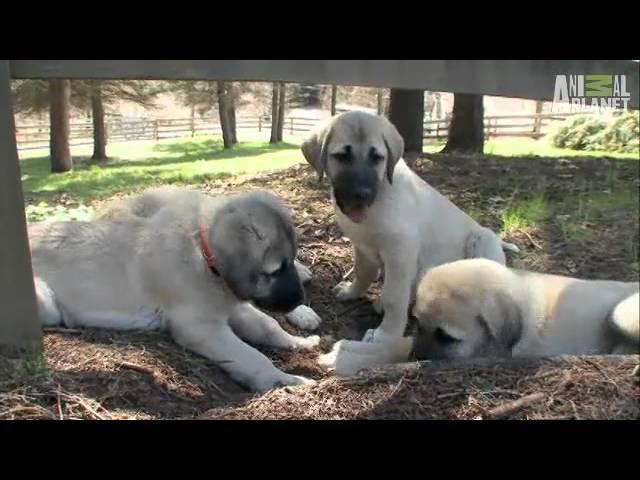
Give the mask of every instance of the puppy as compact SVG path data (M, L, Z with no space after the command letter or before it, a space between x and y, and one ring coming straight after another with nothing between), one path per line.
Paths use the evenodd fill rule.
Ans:
M302 145L302 152L305 158L316 170L320 178L326 173L332 186L337 222L344 233L353 243L355 262L353 283L345 282L336 286L335 293L339 301L356 299L364 295L384 266L384 284L381 300L384 316L379 328L367 332L365 340L374 342L401 337L404 333L417 282L425 271L437 265L464 258L484 257L502 264L507 263L503 249L519 251L514 245L504 242L493 232L477 223L413 172L403 160L404 142L396 129L386 118L359 111L351 111L336 116L316 130Z
M143 218L148 218L154 215L163 207L179 201L183 198L193 195L195 191L184 187L164 186L147 190L141 194L126 198L111 201L97 211L95 219L121 219L133 216ZM288 322L299 328L307 330L316 330L319 326L322 320L313 309L306 305L301 305L284 315ZM296 259L294 264L303 285L309 283L312 279L312 271Z
M302 303L304 292L294 263L297 247L294 228L289 214L276 197L265 192L229 196L209 197L191 191L180 196L147 218L130 216L110 220L102 219L89 222L53 222L30 225L29 231L39 311L42 324L121 329L167 329L177 343L215 362L235 380L253 390L262 391L278 386L311 383L307 378L287 374L277 369L268 358L244 341L285 349L311 349L319 343L318 336L304 338L291 335L284 331L275 320L257 308L280 312L289 312Z
M414 346L416 359L441 359L484 356L539 356L640 353L639 283L589 280L510 269L496 263L482 259L457 261L437 267L426 274L419 284L414 312L418 320Z
M407 361L413 355L418 360L429 360L499 356L503 357L640 353L640 300L638 283L580 279L515 270L485 259L467 259L439 266L429 271L419 283L414 311L418 321L414 337L405 337L374 344L344 340L337 342L329 353L321 356L318 362L341 376L353 375L362 369Z

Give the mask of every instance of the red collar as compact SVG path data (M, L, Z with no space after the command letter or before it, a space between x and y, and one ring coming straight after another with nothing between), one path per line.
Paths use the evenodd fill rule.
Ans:
M207 239L206 229L202 223L199 223L199 233L201 248L201 252L208 266L214 274L219 276L219 273L215 267L215 258L209 246Z

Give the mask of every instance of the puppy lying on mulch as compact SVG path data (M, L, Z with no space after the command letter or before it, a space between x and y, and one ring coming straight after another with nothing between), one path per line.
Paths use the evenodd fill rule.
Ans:
M622 354L640 353L640 302L638 282L587 280L511 269L487 259L468 259L449 263L430 270L419 283L413 312L418 321L414 336L377 344L343 340L335 344L331 352L320 357L319 362L339 375L351 375L364 368L378 367L387 364L407 361L413 353L417 360L486 357Z

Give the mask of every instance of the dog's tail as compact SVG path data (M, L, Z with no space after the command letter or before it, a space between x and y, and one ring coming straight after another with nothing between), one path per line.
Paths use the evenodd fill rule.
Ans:
M520 253L519 249L515 244L507 242L501 240L501 245L504 250L509 251L516 253Z

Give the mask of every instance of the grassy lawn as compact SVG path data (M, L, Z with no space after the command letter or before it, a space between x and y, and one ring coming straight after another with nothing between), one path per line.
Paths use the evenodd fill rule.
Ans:
M208 136L194 138L165 140L157 142L142 141L113 144L108 149L109 161L105 163L90 162L91 146L76 147L72 151L74 158L74 171L62 174L51 174L48 156L43 152L22 152L21 165L23 188L28 199L47 201L64 192L72 201L89 202L119 193L126 193L159 184L175 183L194 184L228 176L283 169L304 160L296 144L286 143L272 145L262 140L253 140L240 143L231 150L224 150L220 138Z
M80 220L91 218L94 212L92 203L118 194L126 194L159 184L198 184L225 177L284 169L305 161L298 148L304 136L287 135L283 144L273 145L268 144L268 132L242 132L241 142L231 150L224 150L220 136L202 136L191 138L115 143L108 146L109 161L101 164L90 161L92 146L73 147L74 171L62 174L51 174L47 150L21 152L21 169L29 222L52 217L61 220L71 219ZM488 141L485 146L485 153L508 157L526 157L532 155L552 157L603 157L638 160L638 155L572 151L551 147L543 140L509 139ZM531 198L513 198L502 214L502 229L505 234L537 224L551 212L543 195L537 195ZM574 201L588 218L592 209L601 210L598 205L607 203L603 210L619 208L619 201L625 204L637 197L632 191L623 191L615 195ZM565 225L568 234L579 232L579 228L570 222ZM426 153L439 151L443 145L431 145L425 147ZM468 213L475 217L482 213L470 205Z

